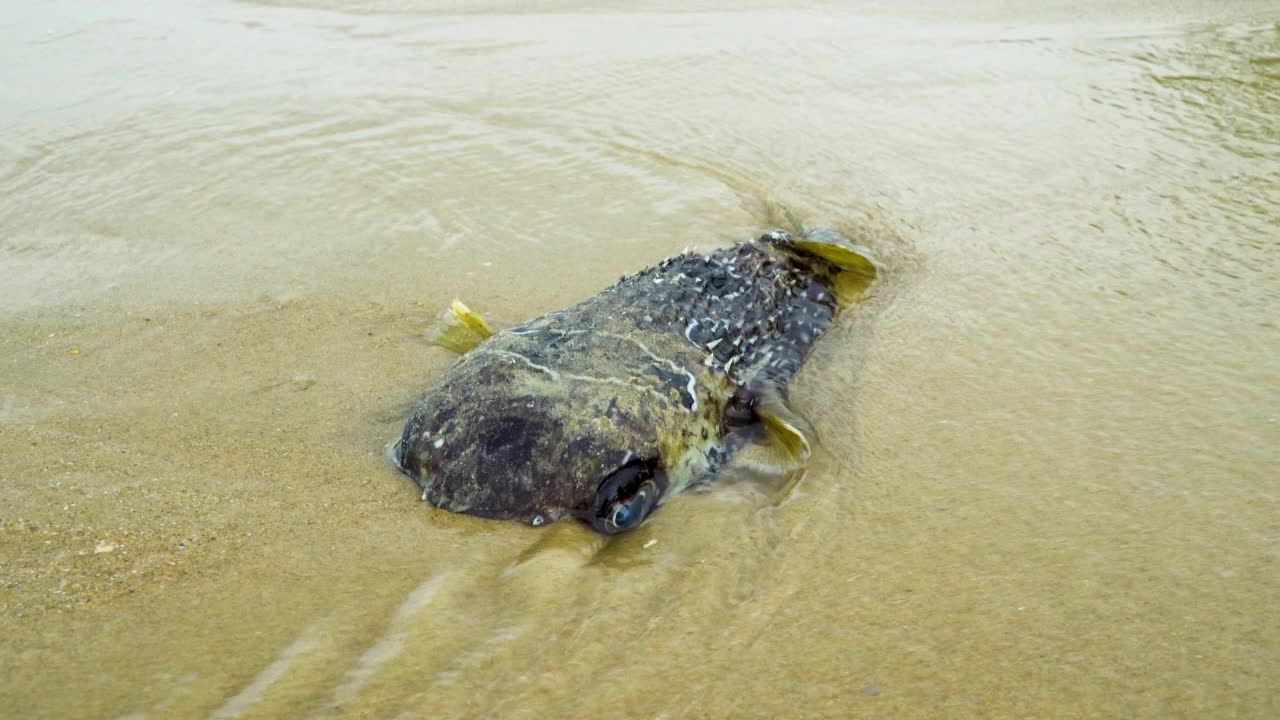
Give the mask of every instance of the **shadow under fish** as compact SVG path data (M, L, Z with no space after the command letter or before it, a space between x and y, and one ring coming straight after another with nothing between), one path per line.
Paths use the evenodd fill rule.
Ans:
M622 279L588 300L496 333L481 318L456 299L431 334L433 342L463 355L419 400L391 454L399 468L419 484L423 499L448 511L539 524L575 518L608 535L638 527L659 505L689 488L713 481L746 443L763 438L777 450L778 470L794 477L801 471L810 451L809 426L786 406L786 388L817 340L827 331L840 308L874 280L877 270L865 251L822 229L798 237L779 231L704 255L685 253Z

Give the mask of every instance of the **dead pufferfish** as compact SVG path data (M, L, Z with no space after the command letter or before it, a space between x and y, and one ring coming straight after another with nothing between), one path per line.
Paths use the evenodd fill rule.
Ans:
M877 272L864 250L823 229L799 237L780 231L704 255L685 253L623 278L588 300L497 333L458 300L443 314L432 340L463 355L419 400L391 454L398 467L420 485L422 499L448 511L539 525L567 519L577 519L608 536L635 528L667 500L692 487L711 482L749 438L760 438L784 451L778 454L801 469L810 449L807 424L786 406L786 388L815 343L832 324L850 280L864 289Z

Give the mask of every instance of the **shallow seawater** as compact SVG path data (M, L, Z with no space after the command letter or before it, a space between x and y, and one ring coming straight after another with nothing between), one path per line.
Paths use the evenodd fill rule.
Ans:
M1280 12L1272 2L904 3L749 4L731 12L676 3L211 2L125 2L8 7L0 18L0 715L31 718L804 717L1275 717L1280 714ZM820 438L807 477L789 492L745 479L672 501L638 531L607 541L578 526L526 527L451 515L428 507L382 455L418 394L452 362L420 333L454 296L504 325L565 306L685 247L707 251L760 233L782 203L808 221L862 229L885 264L881 282L819 345L792 390Z

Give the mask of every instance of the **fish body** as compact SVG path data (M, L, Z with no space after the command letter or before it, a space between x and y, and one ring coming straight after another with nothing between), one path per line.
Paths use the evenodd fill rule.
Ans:
M549 313L483 339L471 348L419 400L395 449L396 464L419 484L424 499L443 509L491 518L512 519L536 525L575 517L610 535L636 526L663 502L694 485L710 481L732 457L734 429L769 420L796 431L779 399L816 341L828 330L838 310L836 280L849 271L875 274L873 265L851 247L827 240L809 241L776 230L755 240L705 254L684 253L622 279L595 296L565 310ZM471 318L479 339L491 331L477 318ZM455 305L453 320L468 316Z

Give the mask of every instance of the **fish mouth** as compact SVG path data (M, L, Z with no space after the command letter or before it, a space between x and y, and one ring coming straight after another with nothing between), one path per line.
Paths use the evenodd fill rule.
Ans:
M426 480L425 468L421 472L421 477L407 469L403 463L403 438L398 438L386 444L384 448L384 454L399 471L415 482L422 490L421 500L427 501L431 484Z
M397 437L385 445L384 450L384 455L402 472L407 472L402 463L402 437Z

